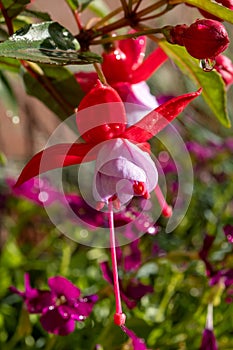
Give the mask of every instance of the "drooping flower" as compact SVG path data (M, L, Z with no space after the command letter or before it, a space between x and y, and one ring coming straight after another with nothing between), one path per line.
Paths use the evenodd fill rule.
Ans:
M201 346L200 345L200 350L218 350L217 342L214 334L213 327L213 305L209 303L208 308L207 316L206 320L206 324L205 328L203 332Z
M97 295L92 295L84 297L80 297L80 290L68 280L61 276L52 277L48 279L49 291L36 289L31 287L30 282L29 275L25 273L25 292L18 291L14 286L10 287L11 291L21 296L24 300L29 313L37 313L41 315L40 320L43 327L47 332L64 336L74 331L75 327L75 321L83 321L91 312L94 305L98 298Z
M18 186L41 173L57 168L81 163L83 161L89 161L98 159L97 166L95 188L101 189L101 181L99 171L107 174L113 170L107 168L114 166L115 171L118 175L118 181L124 180L122 184L127 185L125 189L119 184L118 192L121 198L122 203L131 198L133 194L147 196L147 192L151 191L156 182L157 173L148 155L144 150L148 149L145 143L174 119L186 106L190 102L195 98L200 95L201 90L174 98L152 111L136 124L126 128L126 117L124 107L120 98L114 89L99 82L96 86L85 96L80 105L77 114L77 127L86 143L60 144L52 146L34 156L28 163L23 170L16 184ZM113 149L112 156L112 160L109 159L111 166L101 158L111 148ZM108 193L104 191L102 199L105 200L111 198L116 187ZM130 181L133 189L133 193L128 194L128 178ZM144 169L144 161L151 170ZM136 157L130 156L130 152L134 152ZM147 178L153 173L154 179ZM123 169L123 164L127 166L127 170Z
M149 193L157 184L157 170L148 155L149 145L147 141L166 126L170 122L184 109L186 105L201 93L201 88L196 92L177 97L156 108L135 124L128 127L124 106L117 92L112 88L97 81L96 86L87 94L81 102L76 116L77 126L82 137L85 142L79 143L54 145L35 155L24 168L17 182L17 186L39 174L55 168L78 164L84 162L96 160L96 169L93 184L93 190L94 198L98 201L97 206L100 210L105 203L108 207L108 220L110 231L110 242L113 272L113 280L116 303L116 312L114 316L114 322L120 326L124 325L126 317L122 311L117 267L113 204L118 209L135 195L149 198ZM55 307L54 315L60 311ZM112 181L115 174L118 181ZM44 326L49 325L44 321ZM107 153L111 150L111 156Z
M109 49L102 54L103 59L102 68L107 81L119 94L123 102L131 103L143 106L148 109L153 109L158 105L155 97L151 95L149 88L145 81L167 60L166 54L159 48L158 48L145 58L146 39L145 35L140 37L121 40L117 42ZM78 72L74 75L85 93L89 92L98 79L97 74L93 72Z

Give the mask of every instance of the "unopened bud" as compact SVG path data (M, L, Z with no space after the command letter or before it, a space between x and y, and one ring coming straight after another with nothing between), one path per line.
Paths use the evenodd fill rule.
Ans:
M227 48L229 44L229 38L226 30L224 26L218 21L213 20L209 19L202 19L195 22L188 27L185 25L180 25L173 27L170 31L170 43L176 44L184 46L190 55L195 58L200 59L214 58L217 56Z

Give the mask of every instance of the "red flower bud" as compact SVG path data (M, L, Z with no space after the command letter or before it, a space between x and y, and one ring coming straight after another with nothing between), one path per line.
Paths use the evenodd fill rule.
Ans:
M220 22L208 19L204 19L202 20L198 20L185 30L183 34L183 43L185 47L189 54L195 58L200 59L214 58L217 56L227 48L229 44L229 38L226 30L224 26Z
M179 25L170 28L170 33L168 30L168 41L173 44L178 44L176 45L184 46L183 39L184 34L188 27L186 24L181 24L183 25Z
M223 21L222 19L207 12L207 11L200 9L198 9L201 14L206 18L215 20L219 21ZM218 3L221 4L227 8L231 10L233 10L233 0L214 0Z
M233 82L233 64L231 60L227 57L223 55L220 55L215 58L216 65L215 63L215 69L221 74L222 78L227 86L230 86Z

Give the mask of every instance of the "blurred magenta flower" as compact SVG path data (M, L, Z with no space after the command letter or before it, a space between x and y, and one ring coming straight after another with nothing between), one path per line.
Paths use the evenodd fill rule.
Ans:
M58 200L61 201L62 196L61 195L58 190L55 189L45 178L43 179L31 179L19 187L14 187L15 181L13 178L7 178L5 181L10 188L12 192L12 194L16 196L23 197L39 205L44 206L48 206Z
M107 81L118 93L124 102L132 103L143 106L149 109L153 109L158 105L155 97L151 94L148 86L145 82L168 58L161 48L158 48L151 53L147 58L145 58L146 40L146 36L140 36L140 37L121 40L115 43L113 43L114 47L112 47L102 54L103 58L102 69ZM89 92L92 87L96 82L98 78L97 74L93 72L79 72L74 75L85 93Z
M64 336L74 331L75 327L75 321L84 321L86 317L88 317L92 310L94 305L98 299L97 295L92 295L84 297L80 297L80 290L68 280L61 276L52 277L48 279L48 284L50 288L50 291L39 290L32 288L30 284L29 275L25 273L25 292L18 291L14 286L10 287L11 291L21 296L24 300L29 313L37 313L41 314L40 321L43 327L47 332Z
M226 224L223 228L224 233L229 243L233 244L233 225L228 224L227 226Z
M127 326L121 326L122 330L127 334L129 338L131 338L133 349L134 350L147 350L147 348L144 340L140 338L138 338L134 332L126 327Z

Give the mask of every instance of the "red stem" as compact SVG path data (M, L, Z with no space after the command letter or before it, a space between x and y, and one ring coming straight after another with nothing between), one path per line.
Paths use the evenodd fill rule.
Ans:
M119 282L117 265L116 250L116 243L115 236L114 223L113 204L110 200L108 204L109 213L109 217L110 237L110 247L111 251L112 267L114 286L114 290L116 305L116 313L118 314L122 314L122 309L120 293Z
M12 22L10 17L8 16L7 11L4 7L4 4L3 6L2 1L0 1L0 9L2 12L2 14L5 20L9 35L9 36L13 35L14 31Z

